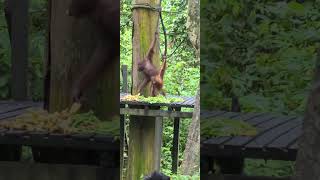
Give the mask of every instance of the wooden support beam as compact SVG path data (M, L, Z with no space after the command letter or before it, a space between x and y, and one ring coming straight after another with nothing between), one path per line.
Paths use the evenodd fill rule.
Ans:
M176 174L178 170L179 162L179 137L180 123L180 119L179 117L175 117L174 120L174 134L173 139L172 156L172 173ZM174 108L175 112L181 113L181 108Z
M154 143L155 149L154 147L156 157L155 158L154 164L155 170L160 171L161 157L162 138L163 130L163 118L161 117L156 117L156 127L160 127L156 129L154 140L156 142Z
M28 52L28 16L29 0L7 0L6 3L7 4L6 15L10 37L11 47L11 95L13 99L18 100L25 100L28 96L27 84Z
M235 175L220 175L212 174L210 175L201 175L201 179L206 180L212 180L210 179L219 180L291 180L291 178L289 177L276 177L258 176L253 176Z
M122 86L122 92L124 93L128 93L128 77L127 79L128 73L128 66L126 65L122 65L121 71L122 73L122 77L123 81Z
M125 114L137 116L141 116L156 117L161 117L178 118L191 118L192 116L192 112L183 112L173 111L157 110L153 110L147 109L149 110L144 109L140 109L124 108L120 108L120 113L121 115Z
M124 155L125 139L125 115L120 115L120 180L123 180L123 176L124 162ZM120 105L121 109L123 106L124 105Z
M68 180L72 179L79 180L88 180L86 179L95 180L118 180L119 178L118 173L119 169L115 168L104 168L95 166L77 165L72 165L40 164L28 163L10 162L0 162L0 179L11 180L16 180L20 179L29 180Z

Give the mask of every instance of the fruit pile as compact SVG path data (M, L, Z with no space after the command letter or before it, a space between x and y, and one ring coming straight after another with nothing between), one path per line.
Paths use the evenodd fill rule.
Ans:
M70 109L66 109L60 112L50 113L44 110L40 109L30 109L25 113L12 119L0 122L0 128L4 129L25 130L33 132L40 132L59 133L64 134L81 133L85 132L90 133L94 132L97 133L108 134L118 136L119 134L120 123L119 120L107 121L102 121L97 118L92 111L85 113L78 113L80 109L81 105L75 102Z
M181 98L173 97L167 97L160 95L161 96L151 97L146 97L142 96L139 94L135 95L127 95L121 98L122 101L134 101L139 102L156 103L175 103L182 102L185 101Z

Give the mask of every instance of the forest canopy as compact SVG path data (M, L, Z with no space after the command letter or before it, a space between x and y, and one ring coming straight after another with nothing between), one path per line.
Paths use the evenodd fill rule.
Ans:
M212 2L207 0L203 0L201 6L201 17L206 17L201 19L201 62L202 68L201 79L204 83L201 87L202 98L201 102L202 107L214 109L230 108L230 98L234 96L240 97L240 102L243 111L257 111L274 112L286 114L300 114L304 111L305 105L305 101L310 89L315 65L316 52L319 47L320 31L320 8L319 10L320 1L305 1L302 3L295 1L274 1L260 0L256 1L242 0L215 0Z

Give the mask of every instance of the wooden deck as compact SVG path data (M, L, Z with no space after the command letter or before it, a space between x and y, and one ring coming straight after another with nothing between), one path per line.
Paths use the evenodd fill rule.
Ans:
M73 134L69 135L59 134L52 134L45 132L35 132L21 131L0 129L0 144L11 144L32 146L45 147L53 147L74 148L78 148L92 150L104 151L115 150L119 150L119 140L117 140L112 136L93 134ZM6 119L13 118L27 111L27 109L35 107L36 108L42 107L42 103L28 102L1 101L0 101L0 121Z
M253 137L238 136L232 137L214 137L207 139L201 139L201 155L216 157L235 157L254 158L295 161L298 147L297 141L302 132L303 117L273 115L268 113L239 113L219 111L214 111L212 112L201 112L201 121L212 120L215 118L227 118L244 121L252 125L257 128L258 134Z

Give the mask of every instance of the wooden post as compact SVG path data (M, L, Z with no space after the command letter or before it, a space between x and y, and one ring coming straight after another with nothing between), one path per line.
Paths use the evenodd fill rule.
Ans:
M11 56L12 60L11 72L12 79L11 80L11 95L14 100L23 100L27 99L28 95L27 84L27 79L28 57L28 14L29 0L8 0L4 3L6 3L6 13L9 32L10 36L11 46Z
M128 77L128 70L127 72L128 66L126 65L122 65L122 75L123 79L122 90L123 93L128 93L128 83L127 79L128 81L127 75Z
M161 130L162 120L156 121L156 117L130 116L129 139L128 163L126 179L131 180L138 180L143 176L151 173L152 171L159 170L160 164L160 152L159 150L161 147L158 142L162 132L158 131ZM133 51L132 84L132 93L137 95L138 87L144 77L143 73L138 72L137 66L139 57L144 57L156 32L158 27L159 12L153 10L144 8L135 8L133 11L133 21L134 25L133 40ZM154 7L159 6L161 0L133 0L133 4L141 3L144 4L149 4ZM159 68L160 65L159 44L157 41L156 51L153 58L154 65ZM141 93L146 96L150 96L150 83Z
M125 115L120 115L120 180L123 180L123 176L124 162L124 155L125 139ZM124 106L125 105L120 105L120 108L123 108Z
M179 138L180 122L180 118L176 117L178 118L174 118L174 134L173 139L172 156L172 173L176 174L178 170L179 162ZM180 112L181 110L181 108L174 108L174 110Z
M66 10L71 0L66 1L52 1L51 8L52 8L50 30L50 86L49 109L52 112L59 111L69 107L72 102L71 93L73 83L79 76L90 60L96 46L97 40L100 38L96 28L88 18L78 19L66 15ZM82 102L85 109L92 109L99 118L106 120L110 120L112 116L116 115L119 116L119 107L120 67L120 59L112 64L108 64L106 71L94 82L92 82L90 87L84 92L85 101Z
M121 115L120 113L120 180L123 180L124 176L123 178L124 161L124 157L125 139L125 115ZM127 65L122 65L121 71L122 73L123 82L122 87L122 92L124 93L128 93L128 88L127 75ZM120 108L125 108L125 105L120 105Z
M54 1L49 1L52 10L50 16L50 29L48 49L49 63L47 61L49 77L49 84L50 91L46 92L48 103L48 108L50 112L60 111L71 106L72 101L71 92L73 83L79 76L88 63L93 53L100 35L91 21L87 18L77 19L73 17L67 16L66 11L71 0L61 1ZM119 107L120 65L120 59L112 64L108 64L106 71L100 75L96 81L91 83L91 86L84 93L85 101L83 101L83 110L92 109L101 120L110 120L119 117ZM40 158L46 162L51 162L55 160L55 156L60 157L66 151L76 152L71 149L51 149L39 148ZM90 156L92 152L85 150L77 149L76 153L74 153L74 157L67 157L63 159L63 163L68 163L75 159L85 164L88 160L85 158ZM119 169L119 164L120 156L113 156L119 152L110 152L109 156L113 160L105 161L101 164L112 168ZM119 180L119 171L113 171L112 174L116 174ZM112 179L111 173L108 177ZM42 151L45 155L41 156ZM114 22L120 23L120 20ZM115 26L120 25L115 23Z

